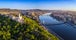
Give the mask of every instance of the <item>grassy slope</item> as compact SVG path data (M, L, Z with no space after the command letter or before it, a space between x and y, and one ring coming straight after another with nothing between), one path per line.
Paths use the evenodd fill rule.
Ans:
M24 24L20 24L20 23L12 20L7 17L3 16L0 15L0 40L4 40L2 39L7 40L12 40L10 39L17 40L49 40L47 39L52 40L60 40L58 38L51 34L46 30L42 27L38 25L38 23L31 19L24 16L22 17L26 20L24 20L25 23Z
M51 34L41 26L40 25L39 26L37 22L29 18L25 17L23 18L27 19L25 21L26 25L28 25L32 28L34 28L34 30L37 30L35 31L41 34L38 36L39 37L43 40L51 39L52 40L59 40L57 37ZM42 37L40 37L40 35L44 36ZM31 24L32 24L32 25L31 26Z

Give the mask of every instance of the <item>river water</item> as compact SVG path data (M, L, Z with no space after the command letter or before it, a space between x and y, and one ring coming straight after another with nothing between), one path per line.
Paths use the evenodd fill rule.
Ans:
M76 40L76 28L74 28L74 26L69 25L71 24L66 23L58 25L55 25L61 23L61 21L58 21L54 18L50 16L45 15L41 15L40 17L39 15L40 22L48 29L50 29L58 35L65 40ZM47 25L48 24L50 25ZM53 25L52 26L52 24L53 24Z

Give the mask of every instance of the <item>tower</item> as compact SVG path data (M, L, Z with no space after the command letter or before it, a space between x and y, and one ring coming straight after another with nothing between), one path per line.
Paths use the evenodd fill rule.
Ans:
M22 19L22 17L20 13L19 14L19 19Z

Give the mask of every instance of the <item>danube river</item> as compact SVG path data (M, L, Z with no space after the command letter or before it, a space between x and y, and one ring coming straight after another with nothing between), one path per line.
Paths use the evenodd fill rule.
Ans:
M58 35L65 40L76 40L76 28L75 28L69 24L68 23L64 23L60 21L58 21L54 18L48 15L40 15L39 17L41 24L45 26L45 28L49 29L56 33Z

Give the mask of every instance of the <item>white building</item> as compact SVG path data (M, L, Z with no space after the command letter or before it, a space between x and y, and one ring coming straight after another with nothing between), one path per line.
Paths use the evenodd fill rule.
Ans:
M23 23L24 19L22 17L20 13L19 13L18 17L14 16L11 16L13 20L17 21L21 23Z
M23 23L23 19L24 20L21 15L22 14L19 14L18 19L17 21L21 23Z

